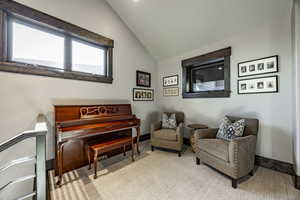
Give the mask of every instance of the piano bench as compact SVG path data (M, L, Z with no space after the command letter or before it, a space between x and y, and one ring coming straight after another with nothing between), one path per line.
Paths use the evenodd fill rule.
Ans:
M98 178L97 177L97 161L98 155L105 153L106 153L115 149L123 147L123 151L124 157L126 154L126 146L131 144L132 146L132 161L134 161L134 144L133 137L125 136L127 137L123 137L112 140L99 142L95 144L94 142L92 143L87 143L86 146L86 151L89 163L89 169L91 169L91 158L90 153L93 152L94 156L93 162L94 168L94 179Z

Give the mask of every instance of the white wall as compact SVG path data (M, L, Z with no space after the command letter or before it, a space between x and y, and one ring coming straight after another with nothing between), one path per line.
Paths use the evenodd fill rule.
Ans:
M153 114L156 110L156 102L132 102L132 90L135 86L135 78L137 69L156 74L155 61L148 53L141 44L124 24L107 3L103 0L17 0L19 2L92 31L113 39L115 41L113 75L114 80L112 84L105 84L82 81L43 77L0 72L0 108L1 112L0 117L0 124L1 130L0 143L33 126L36 117L38 113L43 113L47 115L49 121L53 126L53 103L57 102L57 99L87 99L91 101L80 100L81 103L88 102L124 102L131 103L135 114L142 119L142 134L149 133L150 130L149 125L153 118ZM34 142L32 141L16 146L13 150L0 153L0 165L8 159L14 158L19 154L25 155L30 154L34 154ZM54 158L53 146L54 146L52 129L48 137L47 159ZM152 87L155 89L156 77L152 76ZM0 186L4 183L1 177ZM28 168L20 168L22 171ZM11 170L15 173L15 168Z
M264 27L258 27L243 34L235 35L225 40L219 41L207 46L200 47L191 52L164 60L158 61L158 86L157 93L159 96L159 105L160 109L175 109L184 111L187 118L187 123L196 122L204 123L212 127L217 127L221 118L225 115L232 115L258 118L260 122L257 150L257 154L262 156L292 163L292 92L291 88L292 84L291 48L290 19L290 15L280 21L274 21L274 23ZM175 74L182 75L181 64L181 60L220 49L228 46L232 46L231 67L231 88L232 92L230 98L208 98L184 99L180 96L176 97L164 97L162 89L162 77ZM279 55L280 72L279 75L279 93L269 94L259 94L237 95L237 63L240 62L273 55ZM179 86L181 91L181 80Z
M293 139L294 155L293 153L294 158L295 170L298 176L300 175L300 101L299 103L300 97L300 2L299 0L295 0L293 3L292 14L291 18L292 26L292 50L293 72L293 82L294 88L293 88L295 92L294 95L294 100L293 104L295 107L295 109L293 109L294 121L293 119L294 124L293 129Z

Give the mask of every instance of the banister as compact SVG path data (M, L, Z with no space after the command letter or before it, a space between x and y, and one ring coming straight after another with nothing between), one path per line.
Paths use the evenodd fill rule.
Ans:
M32 179L36 177L36 175L28 175L30 176L26 176L19 178L18 178L14 180L9 182L0 188L0 192L1 192L6 188L17 183Z
M19 164L27 162L33 161L37 160L35 158L35 156L29 156L31 157L27 156L29 157L25 157L13 160L6 164L0 167L0 174L2 173L9 168Z
M21 158L11 161L0 168L0 173L4 171L10 167L15 165L33 160L36 160L36 175L31 175L15 179L9 182L0 188L0 193L8 187L17 183L22 182L29 179L36 178L36 191L19 198L20 199L27 199L33 196L38 200L46 200L46 135L48 131L47 126L45 115L39 114L37 120L34 130L25 131L18 135L1 144L0 145L0 152L1 152L20 142L24 140L32 137L36 138L36 156Z
M25 131L18 135L12 138L5 142L0 144L0 152L1 152L22 141L29 138L35 137L41 135L46 135L48 130L47 127L45 115L39 114L37 118L37 122L34 130L26 131Z

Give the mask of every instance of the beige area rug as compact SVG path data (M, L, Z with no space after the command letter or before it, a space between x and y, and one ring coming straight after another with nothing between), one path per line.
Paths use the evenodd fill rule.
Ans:
M129 151L126 157L120 155L98 162L98 179L93 179L93 170L88 170L86 167L64 174L62 186L60 187L55 186L56 179L53 175L53 171L49 172L51 196L51 199L56 200L160 200L262 200L300 200L300 191L293 188L292 176L259 167L253 177L248 177L239 184L237 189L231 188L231 180L205 165L196 165L194 155L188 148L183 154L182 157L178 157L176 153L158 150L150 151L148 141L142 145L142 152L140 156L136 156L136 162L131 162Z

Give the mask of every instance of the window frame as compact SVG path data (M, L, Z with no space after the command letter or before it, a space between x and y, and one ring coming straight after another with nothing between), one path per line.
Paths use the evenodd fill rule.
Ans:
M231 47L226 48L209 53L191 58L186 59L182 61L182 97L185 98L226 98L230 97L231 92L230 85L230 65ZM224 63L224 90L206 91L197 91L193 92L192 85L191 71L196 68L201 68L201 66L217 64L215 63Z
M0 4L0 71L35 75L78 80L108 83L113 83L112 62L114 41L110 39L77 26L64 21L41 12L18 3L7 0L3 0L3 4ZM59 36L64 38L65 43L64 46L64 64L63 69L48 66L32 64L14 61L12 59L12 24L14 21L29 27L45 32ZM76 71L72 71L72 40L76 41L101 49L105 50L105 74L103 75L89 73Z

